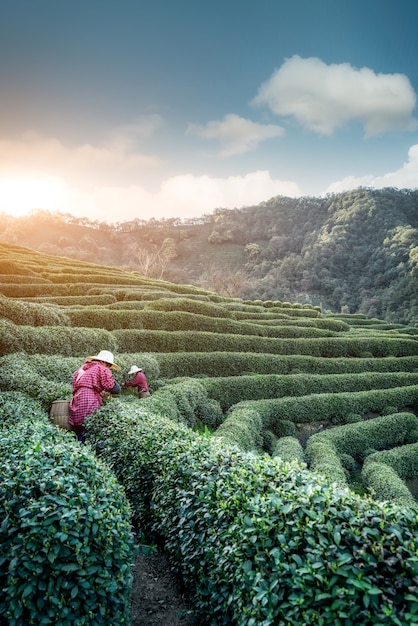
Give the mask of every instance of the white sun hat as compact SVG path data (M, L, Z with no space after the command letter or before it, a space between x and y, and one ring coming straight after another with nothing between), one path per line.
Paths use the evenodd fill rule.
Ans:
M133 365L128 373L128 375L134 374L142 371L142 368L140 368L135 365Z
M94 356L87 357L86 361L102 361L110 365L112 369L120 369L118 365L116 365L114 361L114 357L113 353L107 350L103 350L98 353L98 355Z

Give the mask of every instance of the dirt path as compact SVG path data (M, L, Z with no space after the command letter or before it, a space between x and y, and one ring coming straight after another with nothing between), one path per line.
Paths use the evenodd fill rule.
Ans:
M172 573L166 556L161 551L148 555L140 555L135 564L132 600L132 626L197 626L189 600L180 583Z

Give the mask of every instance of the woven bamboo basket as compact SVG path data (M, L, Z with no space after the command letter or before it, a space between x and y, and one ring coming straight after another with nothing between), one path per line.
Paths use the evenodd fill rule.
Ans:
M69 414L69 409L70 401L64 400L57 400L52 403L50 411L49 417L52 423L68 431L70 427L68 422Z

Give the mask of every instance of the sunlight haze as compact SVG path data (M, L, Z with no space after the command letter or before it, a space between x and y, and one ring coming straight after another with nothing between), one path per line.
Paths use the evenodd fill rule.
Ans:
M0 211L17 217L42 208L110 222L169 217L189 218L211 213L216 208L239 208L265 201L274 196L315 196L362 187L418 188L418 135L416 105L418 82L416 25L418 5L414 0L320 0L238 0L205 2L157 0L150 2L95 0L58 3L53 0L0 0L2 19L0 23Z

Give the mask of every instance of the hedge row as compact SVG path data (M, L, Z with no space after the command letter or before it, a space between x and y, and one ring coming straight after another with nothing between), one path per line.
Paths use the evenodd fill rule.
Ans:
M306 455L310 468L343 486L347 484L348 473L344 471L344 457L350 456L354 468L355 464L363 461L366 456L373 450L380 450L394 446L398 446L418 441L418 417L408 412L403 412L384 416L327 430L323 432L312 435L308 440L306 448Z
M406 444L393 449L387 449L376 452L367 457L367 463L372 462L384 463L389 466L404 480L418 478L418 447L417 438L410 437L408 438L410 443L406 442Z
M29 354L60 354L64 356L85 355L94 355L104 348L116 353L118 344L117 338L109 331L98 329L75 328L55 326L45 326L34 328L27 326L18 326L9 321L0 319L0 356L16 352L25 352Z
M226 334L219 334L195 331L162 331L121 329L114 330L112 334L116 337L120 352L148 351L153 352L169 352L188 351L211 352L215 351L242 352L253 352L277 354L301 354L320 357L366 357L409 356L418 355L418 342L413 339L390 337L386 338L360 337L342 337L283 339Z
M0 284L19 283L40 283L47 284L51 282L48 279L38 275L34 274L24 274L14 273L8 274L1 270L0 275Z
M408 412L401 412L375 418L326 430L311 436L307 444L308 449L312 442L317 441L326 442L333 446L339 455L346 453L352 456L357 460L363 460L366 451L373 449L378 450L384 450L409 443L414 443L418 441L418 416ZM418 460L416 464L418 470Z
M236 311L242 311L250 313L254 312L285 313L290 316L314 317L313 318L322 316L320 308L308 304L304 305L297 303L274 301L266 301L264 302L260 300L248 301L243 301L239 299L234 299L228 298L225 306Z
M52 380L68 381L68 374L78 367L82 358L95 354L104 347L113 351L121 368L120 372L113 372L117 379L125 380L130 367L134 364L144 369L150 382L155 382L161 378L161 383L180 376L189 377L196 376L208 391L214 395L216 391L220 395L224 382L228 385L222 393L234 393L234 384L239 391L237 401L241 401L248 384L254 385L253 394L257 395L258 381L266 381L266 393L269 393L270 383L269 372L279 372L271 379L280 381L280 375L288 375L284 381L288 383L287 394L292 384L296 389L301 378L307 383L316 379L311 377L316 374L320 383L320 374L364 373L357 380L373 377L372 372L376 372L377 379L385 378L384 372L405 372L405 381L418 369L418 357L394 357L370 359L323 359L314 357L293 355L268 355L252 353L215 352L211 353L191 352L166 353L146 352L124 352L119 354L112 334L95 329L62 329L70 332L60 347L62 354L49 354L41 352L44 334L39 341L33 342L34 331L25 327L15 326L10 322L0 321L1 334L0 345L3 355L1 373L4 382L9 372L19 369L20 365L14 363L14 352L26 352L25 358L28 363L35 364L35 373L43 375ZM52 336L60 335L60 329L48 329ZM60 377L60 372L65 372L65 378ZM297 376L306 371L306 377ZM333 376L334 381L344 380ZM239 390L244 380L246 386ZM213 382L207 377L216 378ZM217 376L225 378L218 381ZM68 337L75 339L69 342ZM33 343L35 346L31 355Z
M329 442L316 440L312 442L305 451L310 470L316 472L340 488L348 487L348 473L345 471L340 457L334 448Z
M298 438L291 436L285 436L277 439L272 449L271 457L280 457L282 462L296 462L300 464L305 463L305 457L303 448Z
M61 306L72 306L77 305L81 306L102 305L109 305L116 302L114 295L108 294L95 296L91 295L75 296L41 296L33 298L25 298L25 301L41 304L45 302L52 304L57 304Z
M67 315L56 306L51 306L20 301L5 297L0 294L0 318L4 318L10 320L19 325L42 326L67 326L72 325Z
M325 318L308 319L302 318L291 318L285 315L275 316L270 316L269 312L264 315L258 314L249 317L245 314L235 312L234 317L240 320L252 321L261 325L265 325L276 326L274 325L284 326L288 325L306 327L312 327L330 330L336 332L346 332L350 331L350 326L342 321Z
M350 392L414 385L418 385L418 373L396 372L387 373L375 372L369 373L364 372L352 374L287 374L251 375L212 377L201 381L207 391L208 396L218 401L224 411L244 400L258 400L291 396L305 396L311 394Z
M22 394L0 393L0 513L0 543L2 547L0 562L0 622L11 626L53 626L100 626L129 624L134 546L130 523L130 508L121 487L106 466L86 447L80 447L73 437L49 424L46 416L37 403Z
M140 310L112 310L95 307L82 307L67 310L66 314L74 326L98 328L104 328L108 330L121 329L143 329L159 331L200 331L221 334L255 335L265 337L288 338L298 338L325 337L336 336L333 331L311 327L285 326L281 327L277 326L270 327L218 317L214 317L183 311L176 311Z
M370 462L366 462L363 467L361 475L363 483L372 491L373 497L377 500L394 502L400 505L406 506L413 510L417 511L418 507L417 502L404 482L392 467L385 463L381 463L376 461Z
M234 318L233 314L226 308L222 305L210 302L206 300L199 300L195 299L174 297L169 299L165 298L149 303L147 308L156 311L183 311L200 315L204 315L212 317L227 318Z
M407 406L410 411L418 412L418 384L404 387L355 392L313 394L305 396L263 400L245 401L234 406L232 410L240 409L242 404L258 411L262 418L264 428L270 429L274 432L282 420L289 420L297 424L307 424L315 422L327 422L336 425L344 424L350 415L355 414L362 416L368 413L384 414L387 407L391 407L393 412L403 411Z
M314 374L328 374L384 371L414 372L418 371L418 356L394 357L359 358L323 358L306 355L279 355L245 352L212 352L157 352L153 353L159 364L161 377L166 378L173 378L179 376L238 376L246 374L295 374L304 372Z
M70 290L69 285L65 284L61 285L47 284L35 284L31 283L25 284L15 283L1 284L0 282L0 293L7 297L17 298L21 298L39 296L45 296L47 293L53 296L58 295L70 295Z
M413 511L376 503L348 492L343 493L310 472L269 458L243 453L192 432L172 421L147 412L148 401L136 407L117 400L96 413L87 423L88 440L117 473L131 501L135 518L142 527L162 537L174 567L182 573L186 586L191 592L200 624L254 626L317 624L339 626L356 623L373 624L395 623L401 626L417 622L418 609L416 556L418 531L418 517Z

